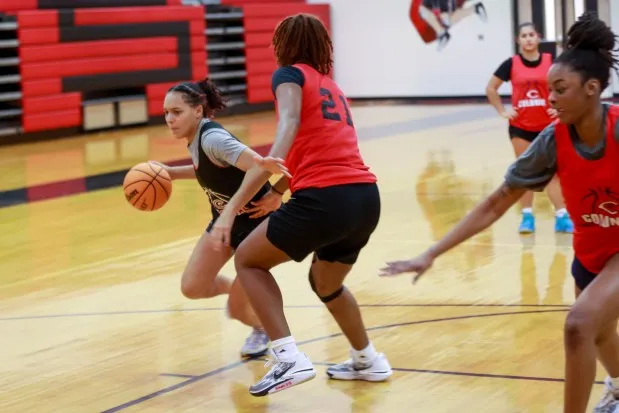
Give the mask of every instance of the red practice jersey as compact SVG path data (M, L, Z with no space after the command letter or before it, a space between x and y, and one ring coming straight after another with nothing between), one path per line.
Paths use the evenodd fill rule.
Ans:
M292 176L290 183L291 192L310 187L317 188L354 183L374 183L377 179L365 164L359 150L357 136L345 95L331 78L321 74L306 64L294 64L303 74L304 78L300 126L291 148L286 158L286 164Z
M556 122L555 136L557 149L557 172L568 211L574 223L575 229L573 239L575 256L588 271L598 274L610 258L619 252L619 147L614 136L615 128L619 118L619 106L611 106L608 112L606 128L607 132L604 155L601 159L590 161L583 158L577 153L571 140L567 125Z
M552 64L552 56L547 53L542 53L541 62L537 67L533 68L525 66L520 56L516 55L512 57L512 69L511 73L512 93L512 106L518 111L518 116L509 123L513 126L527 131L538 132L553 122L547 112L550 107L548 103L549 91L547 80L547 73Z

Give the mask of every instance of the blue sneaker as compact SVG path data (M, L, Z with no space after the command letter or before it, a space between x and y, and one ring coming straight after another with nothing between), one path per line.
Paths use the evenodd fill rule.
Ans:
M535 218L533 214L529 212L526 212L522 214L522 220L519 227L519 232L522 234L532 233L535 232Z
M555 219L555 230L556 232L567 233L573 233L574 229L574 226L572 221L568 214L567 213L557 217Z

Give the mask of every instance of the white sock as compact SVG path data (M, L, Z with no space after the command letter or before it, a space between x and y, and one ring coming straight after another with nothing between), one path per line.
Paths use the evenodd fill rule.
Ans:
M377 356L377 353L371 341L368 346L361 350L357 350L353 349L352 354L353 362L357 363L366 364L370 364L374 361Z
M557 210L556 211L556 217L562 217L566 214L567 214L566 208L561 208Z
M285 362L293 361L299 352L294 339L291 335L271 342L271 346L278 360Z
M614 393L616 394L619 393L619 378L610 378L610 382Z
M523 208L522 211L523 214L527 213L532 214L533 212L532 208L530 207L526 208Z

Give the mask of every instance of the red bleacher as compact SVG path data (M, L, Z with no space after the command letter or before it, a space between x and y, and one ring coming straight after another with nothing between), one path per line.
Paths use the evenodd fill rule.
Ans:
M210 21L204 7L182 5L180 0L167 0L166 7L156 0L144 7L145 0L108 0L109 7L99 7L102 0L57 0L58 9L42 9L38 0L0 0L0 17L5 14L5 21L16 21L17 31L20 83L21 126L24 132L31 132L83 126L85 109L96 96L108 93L106 99L114 101L114 90L129 90L145 97L149 120L161 116L163 100L170 87L181 81L202 79L210 72L207 51L208 38L206 21ZM213 66L220 65L212 76L216 83L237 76L223 73L226 69L241 74L243 85L233 84L226 89L242 94L248 104L272 102L271 75L277 66L271 45L272 34L277 24L288 15L304 12L316 15L330 28L329 5L306 4L304 0L222 0L219 10L232 13L243 11L238 23L223 23L214 19L216 42L226 42L225 24L242 25L243 63L221 63L238 57L238 52L225 52L226 48L214 48ZM216 32L224 24L224 31Z
M21 81L24 97L23 108L23 126L25 133L59 127L78 126L82 124L80 113L82 103L80 99L66 99L66 79L70 77L90 76L95 83L98 75L117 74L122 77L139 76L152 71L165 70L170 71L169 82L203 78L206 74L206 60L203 12L201 8L180 6L157 6L149 7L97 8L77 10L52 10L21 11L17 13ZM172 32L168 35L154 36L149 34L157 31L158 23L185 23L187 27L187 51L178 50L181 35ZM142 23L151 24L151 28L144 37L132 36L128 38L106 39L109 35L104 31L112 31L123 25L138 25ZM61 109L56 105L48 104L46 114L43 106L36 106L37 110L33 112L32 98L47 96L42 102L53 102L54 96L73 105ZM190 66L179 69L180 53L189 54ZM70 96L80 95L79 85L72 88ZM62 22L68 17L71 23L63 27ZM163 110L153 111L151 115L161 114ZM102 85L102 90L114 85ZM89 86L89 90L96 90L96 87ZM188 76L182 76L183 68Z

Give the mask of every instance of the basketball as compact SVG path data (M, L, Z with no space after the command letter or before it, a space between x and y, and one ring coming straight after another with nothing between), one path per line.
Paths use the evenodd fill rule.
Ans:
M159 209L167 202L171 195L172 189L172 184L171 179L168 173L164 168L157 164L149 162L145 162L134 166L129 170L124 179L123 188L126 200L135 208L142 211L154 211Z

